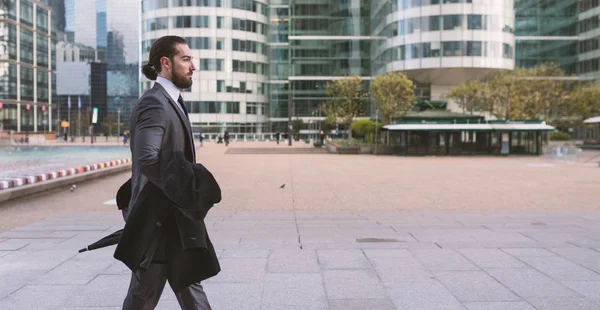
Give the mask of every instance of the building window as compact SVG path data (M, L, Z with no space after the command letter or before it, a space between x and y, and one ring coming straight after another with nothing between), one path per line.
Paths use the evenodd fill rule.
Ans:
M217 16L217 28L222 29L220 28L225 28L223 27L224 25L224 17L222 16Z
M447 57L457 56L461 56L461 43L463 42L457 41L451 41L449 42L443 42L443 55Z
M231 114L239 114L239 102L226 102L226 113Z
M216 40L216 44L217 50L223 50L224 48L224 39L220 38Z
M37 7L37 17L36 15L37 22L37 29L47 33L48 29L48 13L45 9Z
M474 41L470 41L468 42L467 43L467 56L483 56L482 43L483 42Z
M444 16L443 17L443 22L444 30L460 30L462 27L462 15L446 15Z
M175 24L174 22L176 28L208 28L210 27L210 23L209 16L176 16L178 17L174 17L175 21Z
M8 18L14 20L18 19L16 17L17 12L16 10L17 0L9 0L7 4L9 6L8 11Z
M34 85L33 69L25 67L21 67L21 99L24 100L29 101L33 101L34 99L34 94L33 83Z
M33 18L33 6L30 2L25 0L21 0L20 3L20 22L26 25L33 26L34 21Z
M217 80L217 91L218 93L225 92L225 81L223 80Z
M20 38L21 42L21 52L20 56L22 62L27 62L25 63L33 64L34 55L33 52L33 42L34 38L33 36L33 32L30 31L23 28L22 27L20 32L21 36Z
M505 58L512 59L513 55L512 46L511 46L508 44L504 43L503 46L503 57Z
M48 41L47 37L38 34L36 37L37 37L37 65L40 66L44 67L48 67Z
M486 17L481 15L469 15L467 16L468 22L468 29L473 30L484 30L486 29L485 24Z

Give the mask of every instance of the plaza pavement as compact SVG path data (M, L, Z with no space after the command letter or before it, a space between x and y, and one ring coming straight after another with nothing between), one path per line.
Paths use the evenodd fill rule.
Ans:
M224 200L210 212L206 222L223 270L219 275L203 283L213 309L503 309L600 309L600 169L595 162L567 163L532 157L492 157L412 158L362 155L298 154L230 154L223 145L207 144L198 150L198 159L211 170L222 187ZM113 201L115 191L129 176L121 174L80 184L75 192L62 189L0 205L0 309L119 309L129 282L129 270L111 257L115 247L78 254L78 249L122 227L123 223ZM174 296L167 286L157 309L179 309ZM230 148L290 148L272 143L243 144L233 143Z

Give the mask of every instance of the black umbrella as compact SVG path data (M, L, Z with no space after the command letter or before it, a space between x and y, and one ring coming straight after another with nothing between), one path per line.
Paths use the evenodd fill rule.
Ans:
M121 238L122 233L123 229L116 231L109 235L91 244L86 247L79 250L79 254L80 253L97 249L113 245L118 244Z
M80 253L113 245L118 244L121 238L123 232L123 228L89 245L85 248L79 250L79 254ZM119 189L116 196L116 200L119 210L121 210L128 207L129 202L131 195L131 179L130 179L122 185Z

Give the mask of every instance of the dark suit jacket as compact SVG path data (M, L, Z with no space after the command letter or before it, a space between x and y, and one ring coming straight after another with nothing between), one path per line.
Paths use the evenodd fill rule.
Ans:
M203 220L210 207L221 199L220 190L212 175L201 165L195 164L195 152L189 122L186 116L158 82L142 96L132 112L131 126L132 176L129 182L131 196L127 205L122 211L126 222L123 234L115 252L115 258L122 261L134 272L152 261L166 264L169 283L176 292L194 283L216 275L221 270L214 248L210 240ZM127 198L116 197L118 201L127 201Z

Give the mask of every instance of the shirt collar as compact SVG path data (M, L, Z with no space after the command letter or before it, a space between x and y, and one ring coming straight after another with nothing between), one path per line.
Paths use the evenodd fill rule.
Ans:
M157 83L161 84L166 91L173 100L174 102L178 102L179 97L181 94L180 90L169 80L162 77L158 76L156 80Z

